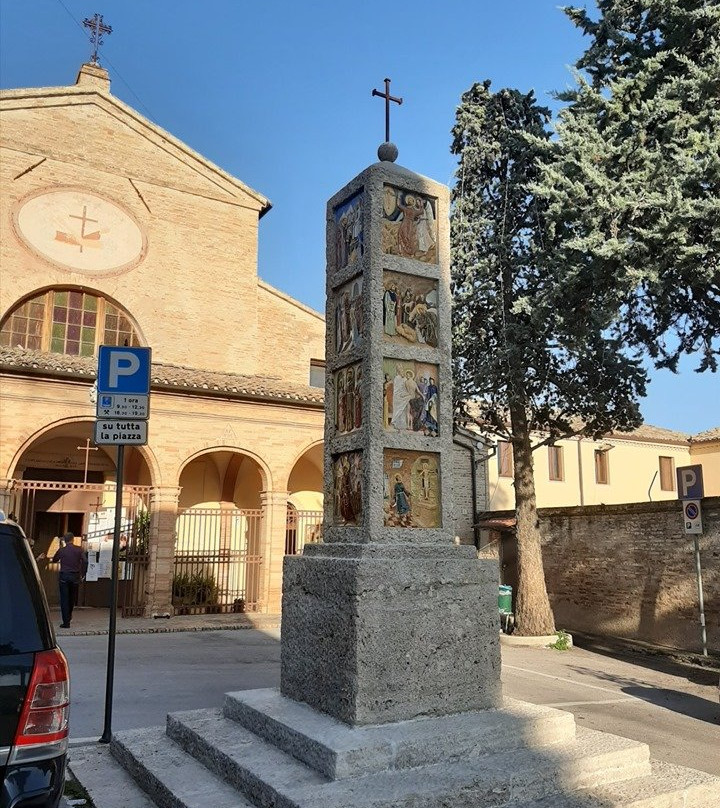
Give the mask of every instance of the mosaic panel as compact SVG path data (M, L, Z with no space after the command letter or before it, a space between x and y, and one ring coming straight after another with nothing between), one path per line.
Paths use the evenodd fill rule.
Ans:
M406 450L384 449L384 523L386 527L441 528L441 502L439 468L439 454Z
M335 426L338 433L343 434L351 432L361 427L363 414L362 397L362 366L358 363L335 372Z
M383 199L382 248L384 253L410 258L427 263L437 264L437 237L436 200L421 194L406 191L390 185L385 185Z
M439 390L438 385L438 365L385 358L383 362L384 379L383 426L386 431L409 431L435 437L438 433Z
M338 355L345 354L358 347L363 333L364 328L362 294L362 276L339 288L336 295L334 321L335 350Z
M335 231L335 269L339 270L351 265L361 258L364 253L362 209L363 193L360 192L334 209Z
M436 280L395 272L385 271L383 275L383 328L385 341L397 344L405 344L426 345L432 347L438 347L438 284Z
M362 521L362 479L363 465L362 452L356 451L341 454L333 458L333 525L360 525Z

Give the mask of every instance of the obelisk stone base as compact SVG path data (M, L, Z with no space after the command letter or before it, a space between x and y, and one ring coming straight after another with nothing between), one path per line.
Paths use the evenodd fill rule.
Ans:
M343 546L313 546L311 554L285 558L281 660L281 692L351 725L378 724L500 707L501 703L500 660L497 622L496 563L479 561L472 547Z

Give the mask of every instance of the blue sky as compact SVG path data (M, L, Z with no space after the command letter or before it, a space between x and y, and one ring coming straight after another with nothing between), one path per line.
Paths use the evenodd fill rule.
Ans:
M274 207L260 223L259 273L265 280L316 309L324 311L324 215L326 199L375 159L377 146L384 138L384 103L370 92L383 87L383 77L392 78L391 92L404 98L402 107L392 106L391 137L400 149L399 164L440 181L452 184L455 161L449 151L450 133L460 96L473 82L491 78L495 89L505 86L534 89L541 102L553 105L550 93L571 83L570 66L582 52L582 39L552 0L422 0L394 5L376 0L348 3L331 0L35 0L0 0L0 84L3 88L73 84L80 64L90 56L90 46L78 22L98 11L113 28L100 59L112 76L112 93L270 199ZM720 423L718 375L692 373L693 362L684 362L679 375L655 371L642 410L648 423L694 433Z

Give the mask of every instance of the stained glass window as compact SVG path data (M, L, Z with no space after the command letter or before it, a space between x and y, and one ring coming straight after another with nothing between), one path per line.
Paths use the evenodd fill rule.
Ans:
M0 345L10 347L20 346L28 349L73 355L95 356L99 344L139 346L140 342L127 313L104 298L76 290L51 290L26 301L9 314L0 328Z
M0 345L10 347L18 345L31 349L41 349L45 312L45 306L36 300L28 300L10 314L0 331Z

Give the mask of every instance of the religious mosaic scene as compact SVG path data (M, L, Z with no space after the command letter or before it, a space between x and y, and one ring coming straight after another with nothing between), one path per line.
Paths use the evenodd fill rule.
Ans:
M441 528L439 461L439 454L405 450L385 449L384 454L384 521L385 527Z
M335 349L338 355L347 353L358 348L363 331L362 276L340 287L336 297L334 322L335 334Z
M334 484L333 519L334 525L360 525L362 521L362 475L363 471L362 452L355 451L341 454L333 459L333 478Z
M383 275L383 329L385 341L400 344L416 344L438 347L438 286L436 280L395 272L385 271Z
M424 363L385 358L383 362L384 379L383 428L389 431L410 431L434 437L438 435L438 409L439 405L438 366Z
M363 194L360 192L336 208L334 212L335 224L336 269L339 270L351 265L362 258L364 250L363 239L362 206Z
M386 184L383 199L382 248L384 253L413 259L427 263L437 264L437 232L435 200L415 192L408 192Z
M360 428L362 424L362 371L360 363L355 364L335 372L335 396L336 400L335 413L335 421L336 429L339 434L348 433Z

